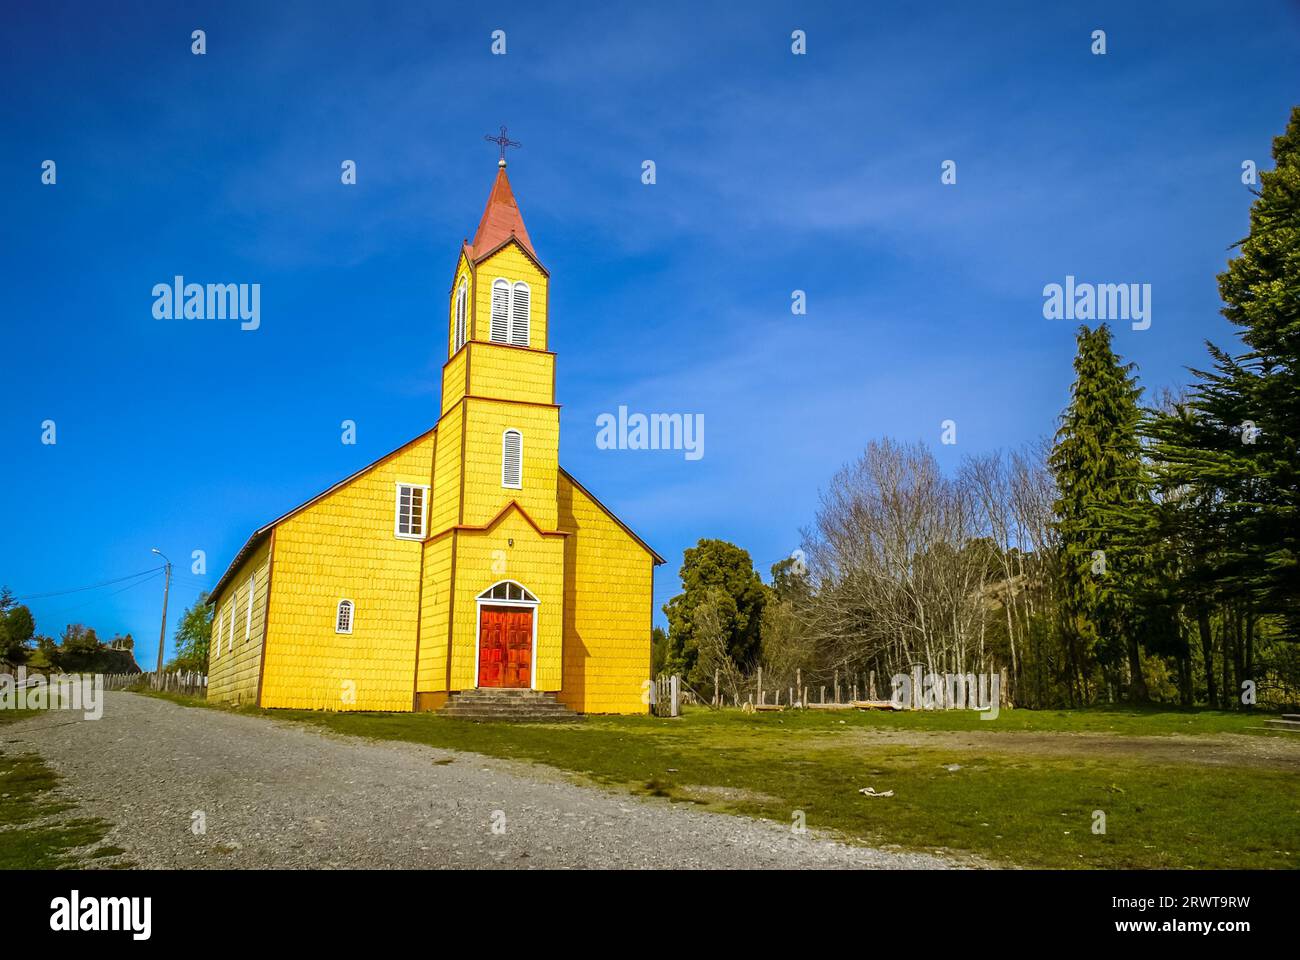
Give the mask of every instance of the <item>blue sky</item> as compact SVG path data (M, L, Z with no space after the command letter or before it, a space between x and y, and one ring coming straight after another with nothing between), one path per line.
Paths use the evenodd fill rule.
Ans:
M563 464L670 560L656 575L656 607L675 592L682 550L701 537L726 537L748 549L762 572L797 546L827 479L874 437L928 441L948 468L964 454L1017 446L1052 432L1070 383L1075 323L1042 318L1042 287L1072 274L1082 281L1151 283L1154 321L1144 332L1117 325L1116 346L1151 388L1183 382L1206 337L1236 345L1219 309L1215 277L1248 224L1242 160L1265 167L1299 87L1297 5L1147 4L925 4L746 3L727 11L696 4L475 5L268 3L55 3L6 8L0 40L4 374L0 379L0 580L21 596L81 587L150 569L156 545L178 562L169 620L217 577L251 530L427 429L435 420L449 282L459 241L473 234L495 172L496 151L482 137L504 123L524 147L511 154L510 175L536 249L549 269ZM42 633L75 621L137 637L142 667L153 666L162 582L150 579L30 601ZM263 325L153 319L151 287L178 274L197 281L261 283ZM595 417L618 408L705 415L705 454L597 450ZM939 445L941 420L957 420L958 445ZM339 443L341 420L357 421L357 445ZM338 183L344 159L357 161L357 186ZM790 54L791 30L807 31L807 55ZM790 314L792 290L807 291L808 315ZM190 572L191 550L207 551L208 575ZM189 53L193 29L207 31L207 55ZM1092 30L1107 31L1107 55L1090 54ZM957 185L939 183L945 159L957 161ZM490 54L494 29L506 30L507 55ZM57 185L40 184L45 159L57 161ZM641 184L643 160L656 161L657 184ZM57 444L40 443L44 420L57 422Z

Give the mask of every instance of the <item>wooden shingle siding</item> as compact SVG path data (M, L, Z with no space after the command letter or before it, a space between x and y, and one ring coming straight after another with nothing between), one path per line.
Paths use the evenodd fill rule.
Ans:
M470 350L463 349L452 357L450 361L443 366L442 381L442 404L441 411L444 415L465 395L467 384L467 367L472 346Z
M419 592L423 543L393 536L396 483L429 484L435 438L429 435L283 522L276 529L274 578L261 705L313 709L402 711L412 709L413 679L420 607ZM344 597L355 602L352 634L335 633L337 602Z
M415 688L417 693L445 692L447 687L448 614L452 583L451 577L453 536L447 535L424 545L424 566L421 590L421 614L420 645Z
M467 430L464 461L465 485L464 524L481 525L493 519L510 500L516 500L542 529L556 529L556 481L558 470L559 411L555 407L504 403L490 400L470 399L465 402ZM518 429L523 436L523 481L520 489L507 489L502 486L502 436L506 429Z
M649 554L603 508L562 474L559 479L560 526L575 532L566 542L566 564L571 572L566 581L563 686L557 698L576 711L598 713L642 713L648 709L642 699L644 682L650 678L651 619L653 596L653 562Z
M433 473L435 480L432 488L428 527L430 534L438 533L458 523L460 515L460 496L463 405L458 405L441 418L438 425L434 469Z
M209 656L207 698L214 702L241 704L256 702L261 663L263 634L266 623L266 607L271 541L270 537L243 562L214 604L215 614ZM248 619L250 581L252 585L252 616L248 639L244 637Z
M548 404L553 402L554 368L554 354L525 350L493 343L475 342L465 351L469 356L469 394L476 397L507 398L516 401ZM450 376L444 376L444 385L454 385L456 381Z

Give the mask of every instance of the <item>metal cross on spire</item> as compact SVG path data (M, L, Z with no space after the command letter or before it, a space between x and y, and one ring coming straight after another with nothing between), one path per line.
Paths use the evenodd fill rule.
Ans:
M507 137L507 129L504 125L500 127L500 136L485 135L485 141L492 142L499 144L500 152L499 165L504 167L506 164L506 149L510 147L522 147L520 142L512 140Z

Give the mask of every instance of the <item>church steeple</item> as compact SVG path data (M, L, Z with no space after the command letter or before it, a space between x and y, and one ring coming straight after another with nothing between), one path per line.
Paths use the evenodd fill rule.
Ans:
M472 244L471 256L476 261L514 236L531 257L537 258L507 176L505 162L503 158L499 163L498 172Z

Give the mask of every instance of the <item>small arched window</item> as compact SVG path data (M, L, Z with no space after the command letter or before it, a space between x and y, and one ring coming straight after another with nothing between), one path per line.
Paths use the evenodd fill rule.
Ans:
M467 282L462 281L456 293L454 309L455 313L453 346L452 354L462 348L466 340L467 312Z
M510 429L504 432L502 446L502 486L508 488L522 488L522 435L518 430Z
M490 337L491 341L501 343L509 343L510 291L510 283L502 277L493 281L491 308Z
M339 601L337 608L336 621L336 633L343 634L351 634L353 626L353 617L354 609L352 600L343 599Z
M530 290L527 284L521 281L514 283L511 310L510 344L525 347L529 346L530 322Z

